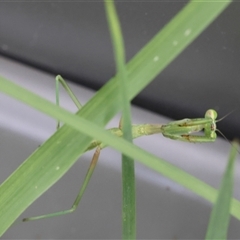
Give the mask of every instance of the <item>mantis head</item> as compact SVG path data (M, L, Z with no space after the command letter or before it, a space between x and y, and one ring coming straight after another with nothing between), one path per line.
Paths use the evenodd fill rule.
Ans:
M210 136L210 138L215 139L216 139L217 135L216 134L217 128L216 124L217 112L215 110L211 109L210 109L206 111L205 116L206 119L211 119L212 121L209 127L205 128L205 133Z
M210 134L212 137L216 136L216 131L220 133L224 138L224 139L230 143L231 146L232 144L225 136L221 131L217 129L216 122L218 122L222 120L235 111L237 110L235 109L233 110L221 118L217 120L216 121L217 117L217 112L215 110L211 109L207 110L205 114L205 118L209 118L212 119L212 122L210 127L211 131L210 129ZM237 148L238 153L240 153L238 150Z

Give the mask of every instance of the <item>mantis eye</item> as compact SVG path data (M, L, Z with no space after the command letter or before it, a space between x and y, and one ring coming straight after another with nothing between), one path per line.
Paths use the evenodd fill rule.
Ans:
M211 132L210 137L212 139L216 139L217 137L217 136L216 132Z
M207 110L205 114L205 118L210 118L214 120L217 118L217 112L215 110L211 109Z

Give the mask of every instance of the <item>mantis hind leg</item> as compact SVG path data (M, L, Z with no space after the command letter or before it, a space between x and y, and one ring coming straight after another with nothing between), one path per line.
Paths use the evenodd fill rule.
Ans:
M61 84L68 94L75 104L79 110L82 108L82 105L74 94L73 92L68 85L64 79L59 75L57 75L55 79L56 85L56 104L57 106L61 105L59 103L59 83L61 83ZM57 130L60 126L60 121L57 121Z
M61 211L43 215L38 216L34 217L26 218L23 219L24 222L29 221L36 220L53 217L63 215L74 212L77 208L85 191L88 184L95 169L100 154L101 148L102 147L98 146L94 154L92 159L88 170L83 183L75 200L71 208L66 210Z

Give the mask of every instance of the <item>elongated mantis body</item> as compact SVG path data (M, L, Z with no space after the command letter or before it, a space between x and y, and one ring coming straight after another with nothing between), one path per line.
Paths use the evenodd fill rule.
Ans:
M137 138L146 135L151 135L159 133L166 137L174 140L178 140L188 142L214 142L217 136L216 133L216 123L217 113L214 109L210 109L206 111L204 118L189 119L185 119L171 122L167 124L144 124L132 125L132 137ZM105 148L107 146L100 141L93 140L87 148L86 151L88 151L97 148L93 156L88 170L83 183L75 200L71 208L67 210L62 211L29 218L24 218L23 221L28 221L35 220L57 216L62 215L69 213L74 212L79 204L81 199L88 184L95 168L100 154L101 149ZM62 77L59 74L56 78L56 104L59 105L59 83L61 83L64 88L67 92L77 107L81 109L82 105L75 96L72 91ZM120 119L119 127L113 128L106 130L119 137L122 137L123 134L121 126L121 121ZM193 133L198 133L203 131L203 135L196 135ZM60 126L59 122L57 124L57 130Z

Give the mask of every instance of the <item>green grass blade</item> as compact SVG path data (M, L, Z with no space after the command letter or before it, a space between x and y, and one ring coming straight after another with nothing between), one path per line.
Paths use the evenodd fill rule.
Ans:
M222 181L217 200L214 206L211 214L207 232L205 239L208 240L223 239L221 240L227 239L228 225L229 225L230 215L229 213L231 204L231 200L233 192L234 174L234 165L237 153L238 153L238 143L234 141L229 158L228 164Z
M0 78L0 90L40 110L60 120L69 124L64 126L58 131L35 152L0 186L0 235L2 235L22 212L34 201L50 187L75 163L77 159L84 151L91 139L83 134L84 133L88 134L92 137L96 137L112 146L127 155L138 160L143 163L191 190L211 202L215 201L217 191L211 187L168 163L163 161L123 140L110 135L100 129L121 109L120 99L118 93L117 75L103 87L82 109L82 110L76 114L95 123L92 125L87 121L71 114L45 101L7 81L3 78ZM189 44L194 40L207 25L211 23L218 14L228 5L230 1L221 2L213 1L207 2L191 2L171 21L127 64L128 78L128 99L130 100L134 97ZM231 209L231 213L240 220L240 206L239 201L233 199ZM78 133L75 129L83 132Z
M124 48L123 37L121 31L120 23L115 9L114 2L105 0L105 5L109 27L114 48L115 56L115 60L117 68L117 73L119 77L118 81L119 87L119 92L121 96L122 104L123 108L122 113L122 124L123 138L132 143L131 122L130 105L130 101L128 100L127 85L128 78L127 77L127 73L125 65L125 53ZM136 239L136 208L135 204L136 200L135 191L135 181L134 160L126 155L122 154L122 239Z

